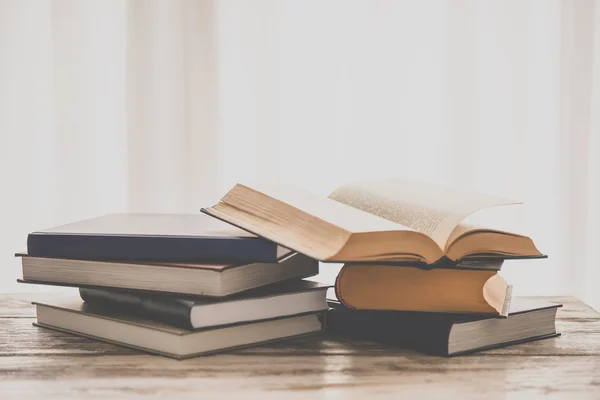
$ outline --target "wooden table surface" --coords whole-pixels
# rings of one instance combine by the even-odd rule
[[[600,399],[600,314],[575,299],[562,297],[548,298],[565,306],[558,313],[557,329],[563,333],[561,337],[452,358],[440,358],[368,342],[335,341],[325,337],[300,339],[222,354],[180,361],[150,355],[104,343],[33,327],[34,309],[30,302],[48,296],[31,295],[0,295],[0,399],[60,399],[141,398],[188,399],[239,398],[294,399],[298,398],[325,399],[425,398],[430,399],[528,399],[537,398]]]

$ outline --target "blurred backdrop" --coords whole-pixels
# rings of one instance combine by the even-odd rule
[[[397,176],[455,185],[525,201],[523,221],[549,260],[506,263],[503,274],[519,294],[573,294],[600,308],[600,269],[595,251],[600,244],[600,99],[600,4],[592,0],[568,1],[303,1],[297,0],[153,1],[1,0],[0,5],[0,172],[2,187],[0,214],[0,292],[34,290],[15,283],[21,268],[13,253],[25,249],[26,234],[34,230],[112,212],[198,212],[238,181],[274,181],[294,183],[325,194],[341,182],[370,177]],[[323,280],[336,276],[332,266],[322,265]]]

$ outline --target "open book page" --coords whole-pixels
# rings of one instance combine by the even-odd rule
[[[468,216],[461,221],[452,232],[447,241],[447,247],[462,236],[471,233],[478,231],[497,232],[517,236],[529,236],[526,228],[523,222],[524,218],[522,205],[507,207],[493,207],[479,210]]]
[[[484,230],[480,225],[473,225],[465,221],[461,221],[453,230],[448,238],[446,248],[459,238],[464,235],[478,231]],[[493,229],[484,229],[488,231]]]
[[[353,233],[366,232],[407,230],[413,230],[410,228],[396,224],[375,215],[371,215],[360,210],[332,200],[302,189],[288,185],[258,185],[251,188],[253,189],[320,219]]]
[[[446,249],[446,244],[454,228],[467,216],[479,210],[489,207],[501,205],[516,204],[517,202],[505,199],[472,192],[468,192],[445,186],[421,182],[399,179],[383,179],[357,182],[345,185],[330,193],[329,198],[394,222],[414,229],[431,237],[442,249]]]

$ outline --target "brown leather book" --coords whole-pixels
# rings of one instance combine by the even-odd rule
[[[414,267],[401,267],[390,265],[364,264],[346,264],[340,271],[336,280],[335,292],[338,300],[348,308],[362,310],[392,310],[461,313],[481,314],[507,316],[511,297],[511,287],[494,269],[482,270],[440,269],[425,270]]]

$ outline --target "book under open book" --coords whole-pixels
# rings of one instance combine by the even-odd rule
[[[276,185],[250,186],[237,184],[214,206],[201,209],[207,214],[321,261],[342,262],[397,262],[433,264],[445,260],[488,258],[511,258],[544,257],[530,237],[515,232],[470,224],[464,219],[480,210],[498,206],[511,205],[517,202],[482,194],[463,191],[444,186],[398,179],[386,179],[352,183],[335,189],[327,198],[289,185]]]
[[[336,280],[335,293],[339,301],[349,308],[360,310],[392,310],[457,313],[507,316],[511,299],[512,288],[496,270],[490,269],[473,270],[436,268],[428,271],[410,266],[399,268],[393,265],[348,263],[340,271]]]
[[[498,318],[487,316],[471,316],[460,314],[434,313],[426,313],[406,311],[359,311],[351,310],[334,300],[328,300],[331,309],[328,315],[328,334],[335,338],[344,337],[352,339],[370,340],[411,349],[434,355],[451,356],[487,349],[559,336],[555,322],[557,311],[562,305],[536,299],[516,297],[513,301],[507,318]]]

